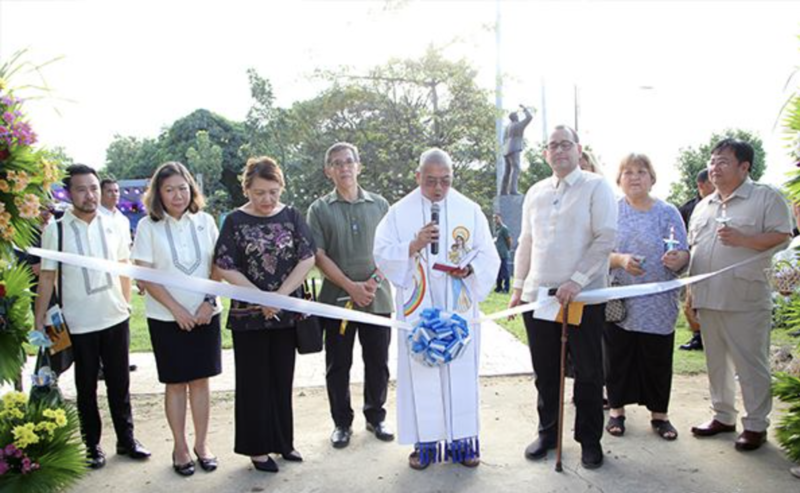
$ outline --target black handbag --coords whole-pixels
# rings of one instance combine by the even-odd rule
[[[627,308],[624,299],[615,299],[606,302],[605,311],[605,318],[606,322],[617,323],[624,321],[627,317]],[[610,287],[617,287],[621,284],[613,277]]]
[[[311,354],[321,352],[323,347],[323,333],[322,324],[318,316],[303,314],[296,322],[296,346],[298,354]],[[312,285],[310,289],[306,281],[302,286],[303,292],[303,298],[312,301],[316,301],[316,287],[315,280],[311,279]]]

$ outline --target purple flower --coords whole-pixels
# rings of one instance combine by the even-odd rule
[[[6,123],[11,124],[13,123],[16,118],[14,114],[8,111],[6,111],[3,115],[3,119]]]
[[[3,460],[0,460],[0,476],[4,475],[10,468],[7,462]]]
[[[7,457],[13,457],[17,451],[17,449],[12,442],[6,446],[4,450]]]

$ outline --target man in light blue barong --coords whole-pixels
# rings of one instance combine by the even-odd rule
[[[404,331],[399,335],[397,382],[398,435],[400,444],[415,445],[409,459],[409,466],[418,470],[427,468],[431,463],[449,461],[473,468],[480,464],[479,429],[479,385],[478,378],[480,345],[479,304],[493,288],[500,264],[487,219],[478,205],[452,188],[453,174],[451,156],[439,149],[431,149],[422,154],[416,173],[417,188],[391,207],[377,228],[374,253],[376,265],[395,287],[395,304],[398,318],[416,326],[422,321],[452,326],[453,330],[442,337],[451,342],[433,341],[418,337],[415,342],[409,340],[410,332]],[[461,318],[449,318],[452,313]]]

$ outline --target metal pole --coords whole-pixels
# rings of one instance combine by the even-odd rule
[[[496,185],[497,191],[496,196],[500,196],[502,191],[502,182],[505,163],[502,154],[503,124],[503,96],[502,98],[503,85],[501,59],[501,1],[496,0],[496,25],[495,29],[496,33],[496,104],[497,113],[496,120]]]

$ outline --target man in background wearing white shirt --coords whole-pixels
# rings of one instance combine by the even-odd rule
[[[120,231],[128,240],[129,245],[132,244],[131,235],[130,221],[118,208],[120,197],[120,188],[118,182],[112,178],[105,178],[100,182],[101,194],[101,202],[98,211],[106,216],[110,217],[114,220],[114,224],[120,229]]]

